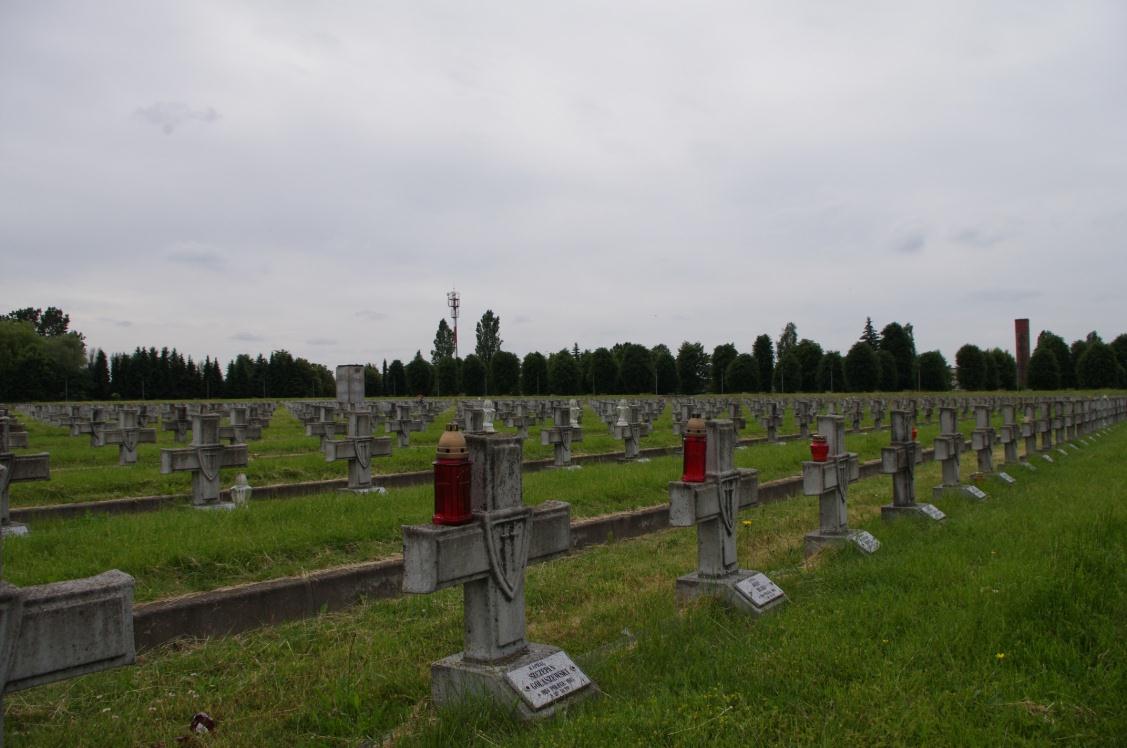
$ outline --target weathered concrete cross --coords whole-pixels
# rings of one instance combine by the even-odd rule
[[[179,443],[187,440],[191,425],[191,419],[186,405],[174,405],[170,416],[161,420],[161,428],[166,431],[174,431],[174,440]]]
[[[819,497],[819,529],[805,535],[805,553],[809,557],[825,546],[852,543],[866,553],[872,553],[879,549],[880,543],[867,531],[849,530],[847,514],[848,484],[859,479],[859,466],[857,454],[845,451],[845,424],[843,416],[830,415],[818,417],[818,432],[825,437],[828,448],[827,460],[821,461],[803,461],[803,490],[805,495]]]
[[[954,407],[940,406],[939,411],[940,433],[935,439],[934,456],[941,464],[941,485],[933,487],[933,496],[938,497],[948,491],[959,491],[979,501],[987,497],[978,487],[963,485],[960,478],[960,460],[965,444],[963,435],[958,430],[956,411]]]
[[[881,449],[881,473],[892,476],[893,486],[893,503],[881,508],[882,518],[889,519],[907,514],[920,515],[936,520],[945,519],[945,514],[931,504],[921,504],[916,502],[915,478],[915,466],[922,461],[922,452],[917,441],[912,436],[912,421],[910,413],[905,410],[893,410],[891,414],[891,445]]]
[[[624,457],[619,459],[626,461],[638,460],[640,450],[639,443],[640,438],[647,436],[651,433],[652,425],[641,418],[641,406],[637,404],[628,404],[626,400],[622,398],[617,405],[618,418],[613,427],[614,439],[624,440]]]
[[[10,521],[9,493],[10,483],[17,482],[50,480],[49,453],[38,453],[26,455],[16,455],[11,452],[10,439],[10,420],[6,417],[0,417],[0,467],[5,468],[0,474],[0,536],[9,535],[26,535],[29,529],[23,524]]]
[[[553,467],[572,467],[571,454],[571,444],[582,441],[584,431],[572,420],[573,412],[569,406],[557,404],[553,408],[553,427],[541,430],[541,445],[554,445],[554,458]]]
[[[703,425],[706,441],[705,480],[701,482],[673,481],[669,483],[670,507],[670,525],[677,527],[697,526],[698,546],[698,567],[695,572],[678,578],[675,589],[678,602],[683,603],[699,596],[716,596],[739,611],[758,616],[782,604],[786,599],[782,591],[762,573],[739,568],[736,541],[736,532],[740,509],[757,504],[758,471],[751,469],[735,469],[733,461],[735,436],[732,424],[726,420],[711,420],[703,423],[695,418],[686,421],[686,439],[693,437],[693,431]]]
[[[373,490],[371,474],[371,457],[376,456],[389,456],[392,452],[390,436],[377,438],[372,435],[371,412],[366,410],[356,410],[349,413],[347,437],[342,441],[327,441],[322,445],[326,461],[331,462],[344,459],[348,461],[348,489],[361,494]]]
[[[394,407],[396,416],[385,423],[386,433],[394,433],[398,435],[398,447],[409,447],[410,433],[423,431],[424,425],[423,420],[418,418],[411,418],[410,404],[402,403],[396,403]]]
[[[91,447],[103,447],[109,445],[117,445],[119,449],[119,465],[132,465],[137,463],[137,448],[140,443],[156,443],[156,429],[141,428],[138,422],[139,411],[133,408],[124,408],[119,411],[119,427],[114,429],[106,428],[93,431],[91,437]]]
[[[779,411],[779,407],[777,402],[772,401],[767,404],[767,415],[762,419],[762,423],[766,429],[767,433],[767,441],[770,443],[779,443],[778,430],[781,425],[783,420]]]
[[[192,502],[195,509],[227,508],[235,508],[232,502],[220,502],[220,471],[222,467],[243,466],[247,464],[247,445],[223,446],[219,441],[219,414],[198,414],[192,416],[193,443],[186,449],[161,449],[161,474],[190,470],[192,474]]]
[[[470,492],[473,522],[459,526],[422,525],[404,526],[404,592],[423,594],[458,585],[464,589],[464,651],[431,664],[432,699],[439,707],[481,695],[515,710],[522,718],[538,718],[555,712],[566,700],[591,694],[596,689],[564,652],[553,646],[526,642],[524,586],[526,563],[566,553],[570,546],[570,506],[565,503],[550,500],[534,508],[522,504],[521,439],[505,435],[466,434],[465,439],[471,463]]]
[[[248,406],[243,405],[233,406],[229,409],[229,425],[219,427],[219,440],[227,440],[232,444],[244,444],[248,441],[261,439],[261,427],[250,422]]]
[[[975,405],[975,411],[976,427],[972,433],[972,448],[976,453],[978,471],[984,475],[992,475],[994,471],[993,458],[993,451],[995,435],[995,431],[991,424],[991,415],[989,407],[984,405]]]

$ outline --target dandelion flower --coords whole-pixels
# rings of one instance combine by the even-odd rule
[[[1006,655],[1002,652],[998,652],[995,656],[997,660],[1001,661],[1002,660],[1004,659]]]

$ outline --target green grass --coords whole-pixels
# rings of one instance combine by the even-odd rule
[[[190,492],[190,473],[163,475],[159,473],[160,449],[186,447],[173,441],[173,433],[157,429],[157,443],[139,445],[137,465],[119,467],[117,447],[91,448],[88,436],[71,437],[67,428],[50,426],[24,417],[30,440],[29,448],[16,453],[49,452],[52,480],[12,484],[9,494],[12,507],[48,505],[141,496],[185,494]],[[348,473],[344,463],[326,463],[320,449],[320,437],[305,437],[303,425],[284,408],[279,407],[261,440],[248,442],[248,467],[227,469],[228,485],[238,471],[245,472],[251,485],[267,485],[343,478]],[[455,412],[451,407],[420,432],[411,434],[409,447],[399,448],[393,434],[393,454],[372,460],[373,473],[382,475],[430,469],[439,435]],[[623,448],[587,405],[584,406],[584,440],[573,445],[575,455],[621,452]],[[672,432],[672,409],[669,405],[655,422],[652,434],[639,441],[642,448],[677,446],[680,440]],[[529,428],[529,438],[524,441],[525,460],[551,459],[554,448],[539,443],[540,425]],[[762,424],[750,421],[740,437],[765,436]],[[797,432],[792,412],[787,412],[780,434]],[[498,421],[495,426],[502,433],[516,433]],[[867,407],[863,426],[872,425]],[[740,398],[742,412],[747,415]]]
[[[200,512],[185,505],[151,513],[112,515],[90,513],[83,518],[35,521],[28,536],[8,539],[3,548],[5,574],[14,584],[29,585],[92,575],[113,567],[136,577],[136,600],[147,601],[239,583],[290,575],[388,556],[400,552],[400,525],[429,522],[433,507],[433,492],[429,485],[392,489],[387,496],[334,492],[289,499],[253,501],[250,510],[231,512]],[[525,501],[533,505],[552,499],[570,502],[574,517],[590,517],[668,502],[667,484],[680,476],[681,457],[666,456],[644,463],[594,463],[573,471],[543,471],[524,475]],[[778,445],[758,445],[735,451],[737,466],[758,468],[761,482],[802,473],[801,462],[809,457],[807,443],[794,442]],[[846,444],[864,460],[876,458],[888,440],[887,432],[850,435]],[[921,428],[921,440],[933,436],[936,426]]]
[[[1127,732],[1125,622],[1127,615],[1127,468],[1119,457],[1127,446],[1127,431],[1121,427],[1095,445],[1019,478],[1017,487],[992,486],[990,501],[977,504],[952,495],[937,502],[950,518],[942,524],[905,520],[887,525],[876,519],[879,504],[888,502],[888,478],[864,480],[851,491],[851,524],[873,530],[884,546],[871,558],[848,549],[802,562],[802,534],[816,523],[815,500],[804,499],[752,509],[739,539],[742,566],[768,571],[792,601],[774,615],[755,621],[708,601],[678,613],[673,604],[673,579],[695,567],[695,530],[683,528],[599,547],[530,569],[527,584],[529,639],[563,646],[606,693],[557,720],[529,727],[477,704],[435,715],[429,704],[429,662],[461,649],[461,591],[380,601],[333,615],[208,642],[174,644],[144,656],[137,666],[7,696],[6,736],[12,745],[172,745],[198,709],[212,713],[220,727],[205,743],[216,746],[308,745],[337,746],[387,738],[399,745],[1044,745],[1054,743],[1115,746]],[[921,468],[920,486],[936,482],[936,464]]]

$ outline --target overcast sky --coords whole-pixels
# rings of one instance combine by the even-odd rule
[[[919,351],[939,348],[950,360],[963,342],[1013,349],[1013,318],[1030,317],[1033,335],[1047,327],[1070,341],[1096,328],[1107,340],[1127,330],[1127,2],[575,2],[204,2],[3,0],[0,4],[0,310],[59,305],[91,345],[111,352],[164,344],[196,358],[286,350],[327,365],[428,355],[451,288],[462,293],[461,353],[473,348],[474,324],[488,307],[500,317],[504,348],[519,354],[632,341],[676,347],[684,339],[747,350],[760,332],[776,338],[787,321],[828,349],[848,350],[870,315],[878,328],[890,321],[913,322]]]

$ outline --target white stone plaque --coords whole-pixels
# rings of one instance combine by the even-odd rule
[[[966,486],[965,489],[967,492],[977,499],[982,500],[987,498],[987,494],[976,486]]]
[[[868,554],[875,553],[880,547],[880,542],[870,533],[866,531],[860,531],[852,534],[853,542],[864,552]]]
[[[1036,470],[1035,466],[1028,462],[1022,462],[1021,465],[1028,470],[1032,471],[1036,471]]]
[[[1010,475],[1006,471],[1002,471],[998,473],[998,477],[1005,482],[1009,484],[1015,484],[1016,480]]]
[[[1058,448],[1057,451],[1061,454],[1067,456],[1068,452],[1062,448]]]
[[[757,607],[763,607],[778,598],[784,595],[783,591],[765,575],[761,573],[756,573],[751,576],[742,580],[736,584],[736,589],[753,603]]]
[[[938,520],[945,519],[946,516],[944,512],[943,512],[933,505],[929,504],[920,504],[919,507],[922,512],[933,519]]]
[[[570,694],[587,687],[592,681],[579,669],[565,652],[561,651],[506,673],[506,678],[510,684],[533,710],[538,710]]]
[[[1054,461],[1050,455],[1044,454],[1042,456],[1044,460],[1050,463],[1053,463]]]

